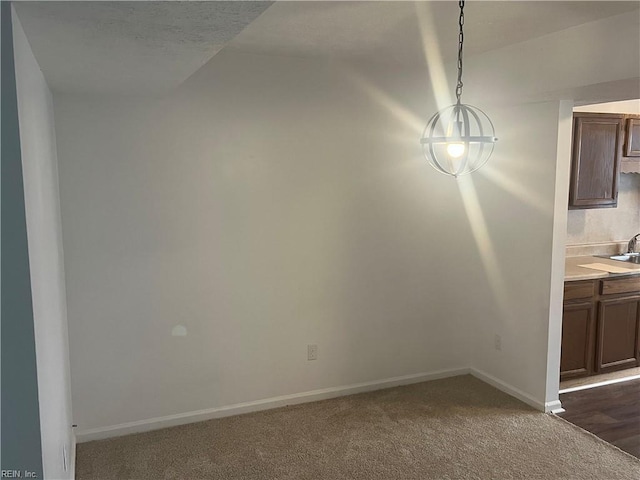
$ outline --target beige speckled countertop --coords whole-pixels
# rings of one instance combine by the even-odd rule
[[[616,277],[624,275],[640,275],[640,264],[629,263],[603,258],[591,256],[577,256],[573,257],[566,257],[565,268],[565,281],[572,281],[593,279],[611,277]],[[584,264],[590,264],[592,263],[599,263],[618,267],[627,268],[634,271],[627,273],[611,273],[577,266]]]

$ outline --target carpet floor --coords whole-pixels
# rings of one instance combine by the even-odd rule
[[[370,480],[481,479],[522,479],[639,480],[640,461],[561,419],[535,410],[469,375],[220,419],[78,445],[76,475],[77,480],[170,479],[244,479],[331,480],[354,479]]]

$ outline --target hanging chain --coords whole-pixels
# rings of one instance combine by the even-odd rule
[[[463,50],[464,34],[463,30],[464,20],[464,11],[465,1],[461,0],[459,3],[460,12],[459,19],[459,37],[458,60],[458,75],[457,79],[456,92],[457,104],[461,104],[461,99],[463,84],[462,80],[463,62]]]

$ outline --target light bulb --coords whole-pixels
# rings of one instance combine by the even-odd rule
[[[447,152],[451,158],[458,158],[462,156],[465,152],[465,145],[462,143],[449,143],[447,146]]]

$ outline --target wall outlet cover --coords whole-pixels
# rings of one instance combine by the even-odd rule
[[[501,336],[497,334],[496,333],[494,340],[494,344],[495,350],[500,351],[501,351]]]
[[[308,345],[308,360],[317,360],[317,356],[318,352],[317,349],[317,345],[313,344],[309,344],[311,345]]]

